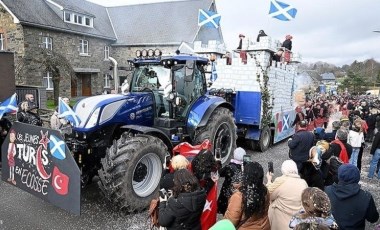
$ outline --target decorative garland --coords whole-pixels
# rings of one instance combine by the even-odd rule
[[[254,59],[257,67],[262,71],[257,71],[256,74],[256,79],[259,84],[261,92],[262,104],[262,112],[261,127],[269,127],[271,126],[272,118],[272,112],[274,100],[274,98],[272,98],[272,103],[270,103],[270,99],[271,97],[270,92],[268,87],[268,83],[269,79],[268,70],[270,66],[266,66],[264,70],[264,68],[257,59],[256,57],[256,53],[255,52],[253,57]],[[264,74],[263,75],[263,81],[261,81],[260,73]]]

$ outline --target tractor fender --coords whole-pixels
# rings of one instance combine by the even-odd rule
[[[156,137],[162,140],[168,148],[168,149],[172,149],[173,147],[172,143],[170,139],[165,133],[160,130],[156,128],[144,126],[136,125],[123,125],[125,126],[121,126],[120,129],[129,131],[133,131],[144,134],[148,134]]]
[[[205,95],[198,99],[194,104],[192,108],[189,113],[187,124],[187,128],[191,137],[193,138],[194,136],[195,131],[197,128],[205,126],[215,109],[219,107],[224,107],[230,110],[230,111],[234,111],[234,110],[233,106],[222,98],[208,95]]]

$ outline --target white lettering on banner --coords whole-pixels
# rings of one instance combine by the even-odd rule
[[[41,195],[47,195],[47,187],[49,182],[48,180],[44,180],[40,177],[30,172],[26,169],[23,169],[22,172],[21,178],[21,182],[30,189],[36,192],[41,193],[43,194]]]
[[[16,144],[17,151],[18,155],[17,154],[18,159],[22,160],[27,163],[34,165],[36,165],[36,152],[35,148],[32,147],[25,144]],[[48,155],[48,151],[46,150],[42,150],[42,164],[46,166],[49,162],[49,160],[47,156]]]
[[[24,143],[28,143],[37,144],[39,143],[39,136],[37,135],[31,135],[27,133],[25,133]]]

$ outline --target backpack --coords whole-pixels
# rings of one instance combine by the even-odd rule
[[[149,207],[148,214],[149,212],[150,224],[150,229],[158,228],[160,227],[158,221],[159,203],[159,198],[155,198],[157,199],[152,199]]]

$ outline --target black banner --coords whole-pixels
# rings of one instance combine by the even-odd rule
[[[64,141],[59,131],[17,122],[15,122],[9,132],[2,146],[2,180],[14,185],[15,186],[74,214],[80,215],[80,191],[81,187],[80,176],[80,171],[76,163]]]

